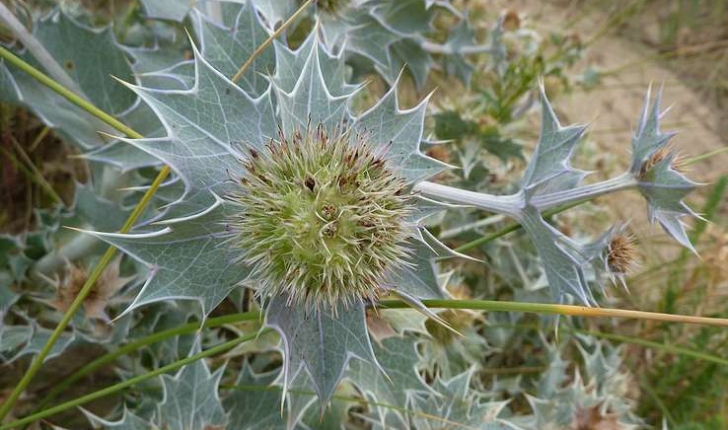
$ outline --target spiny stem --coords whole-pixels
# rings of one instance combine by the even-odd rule
[[[591,200],[600,196],[622,190],[632,188],[637,186],[637,182],[629,172],[628,172],[611,179],[595,183],[536,196],[532,197],[531,204],[541,210],[548,209],[557,206],[562,206],[577,201],[584,201]]]
[[[470,191],[446,185],[426,181],[422,181],[415,185],[414,191],[422,194],[426,196],[435,198],[458,204],[468,205],[491,212],[516,217],[524,203],[524,196],[520,193],[509,195],[494,195],[478,192]]]
[[[477,247],[483,245],[522,228],[519,223],[511,223],[511,224],[495,232],[472,241],[455,248],[456,252],[463,252]],[[682,162],[683,165],[690,165],[702,161],[711,157],[728,151],[728,147],[724,147],[704,154],[689,158]],[[564,206],[549,209],[543,212],[543,217],[547,218],[582,204],[590,200],[583,200],[581,201],[576,201]]]
[[[231,79],[233,82],[237,82],[244,74],[258,56],[279,36],[297,19],[314,0],[308,0],[302,4],[297,11],[293,14],[259,46],[240,68]]]
[[[231,349],[240,344],[253,339],[259,334],[257,333],[252,333],[247,335],[228,341],[204,351],[190,356],[142,375],[137,376],[106,388],[78,398],[1,426],[0,430],[7,430],[28,424],[41,419],[76,407],[108,395],[114,394],[139,383],[182,367],[204,358],[216,355]],[[264,329],[261,334],[271,329]]]

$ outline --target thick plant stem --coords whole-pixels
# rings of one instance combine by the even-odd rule
[[[463,252],[477,247],[483,245],[522,228],[521,224],[517,223],[512,223],[495,232],[464,244],[454,249],[456,252]],[[542,214],[544,218],[548,218],[554,215],[584,203],[587,201],[578,201],[580,202],[575,202],[568,205],[548,210]]]
[[[622,190],[636,187],[638,183],[629,172],[627,172],[609,180],[581,186],[571,189],[564,190],[536,196],[531,199],[530,204],[541,210],[545,210],[556,206],[560,206],[570,204],[574,202],[581,201],[591,200],[600,196]]]
[[[429,197],[446,201],[452,203],[471,206],[490,212],[506,215],[517,218],[519,213],[525,202],[524,197],[521,193],[510,195],[493,195],[465,190],[458,188],[431,182],[423,181],[414,186],[414,191]]]
[[[142,375],[137,376],[117,384],[45,410],[31,415],[22,419],[0,426],[0,430],[7,430],[25,425],[41,419],[76,407],[92,401],[109,395],[114,394],[139,383],[180,368],[201,359],[219,354],[231,349],[240,344],[253,339],[259,334],[257,333],[253,333],[225,342],[219,345],[157,369]],[[269,329],[264,329],[261,333],[271,330]]]

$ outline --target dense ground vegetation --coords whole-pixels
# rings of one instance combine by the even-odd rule
[[[553,2],[563,22],[544,22],[526,1],[501,8],[485,2],[337,0],[202,2],[141,0],[94,2],[9,1],[0,5],[0,344],[0,428],[233,429],[284,428],[339,429],[711,429],[728,427],[726,308],[727,275],[726,171],[717,168],[726,143],[682,151],[672,129],[711,129],[713,123],[686,124],[671,118],[670,82],[634,82],[644,99],[641,107],[617,113],[630,119],[631,130],[605,147],[598,119],[560,109],[570,94],[586,93],[590,103],[609,98],[610,79],[633,65],[663,61],[705,97],[705,107],[720,125],[726,80],[714,70],[726,70],[725,2],[675,2],[652,21],[653,1],[630,1],[611,8],[591,2]],[[600,40],[616,35],[646,41],[657,52],[620,68],[603,69],[592,58]],[[684,67],[702,53],[715,66]],[[600,26],[584,25],[597,14]]]

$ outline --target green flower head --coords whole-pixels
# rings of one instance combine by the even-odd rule
[[[334,309],[341,303],[348,305],[355,301],[374,299],[386,275],[392,270],[402,266],[408,253],[404,244],[409,234],[406,219],[412,212],[412,203],[404,182],[387,167],[384,157],[386,149],[374,148],[367,144],[366,134],[334,132],[331,136],[320,126],[287,137],[282,133],[261,152],[253,150],[243,163],[247,173],[239,180],[240,190],[229,198],[237,207],[230,224],[235,234],[234,244],[240,248],[242,262],[253,268],[253,276],[260,296],[284,295],[289,303],[305,303],[307,307],[329,306]]]

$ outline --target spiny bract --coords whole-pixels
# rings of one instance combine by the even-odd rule
[[[330,137],[321,125],[304,133],[296,132],[289,138],[281,134],[277,140],[271,140],[263,153],[252,149],[244,164],[247,174],[239,180],[241,190],[229,198],[238,208],[231,221],[235,245],[240,248],[242,261],[253,268],[259,294],[264,297],[283,294],[289,303],[304,303],[308,308],[329,305],[334,310],[339,303],[349,304],[362,299],[374,299],[389,270],[401,266],[408,250],[402,245],[409,235],[405,228],[406,218],[412,211],[410,197],[405,191],[405,183],[386,167],[382,147],[374,148],[367,144],[365,134],[336,132]]]

